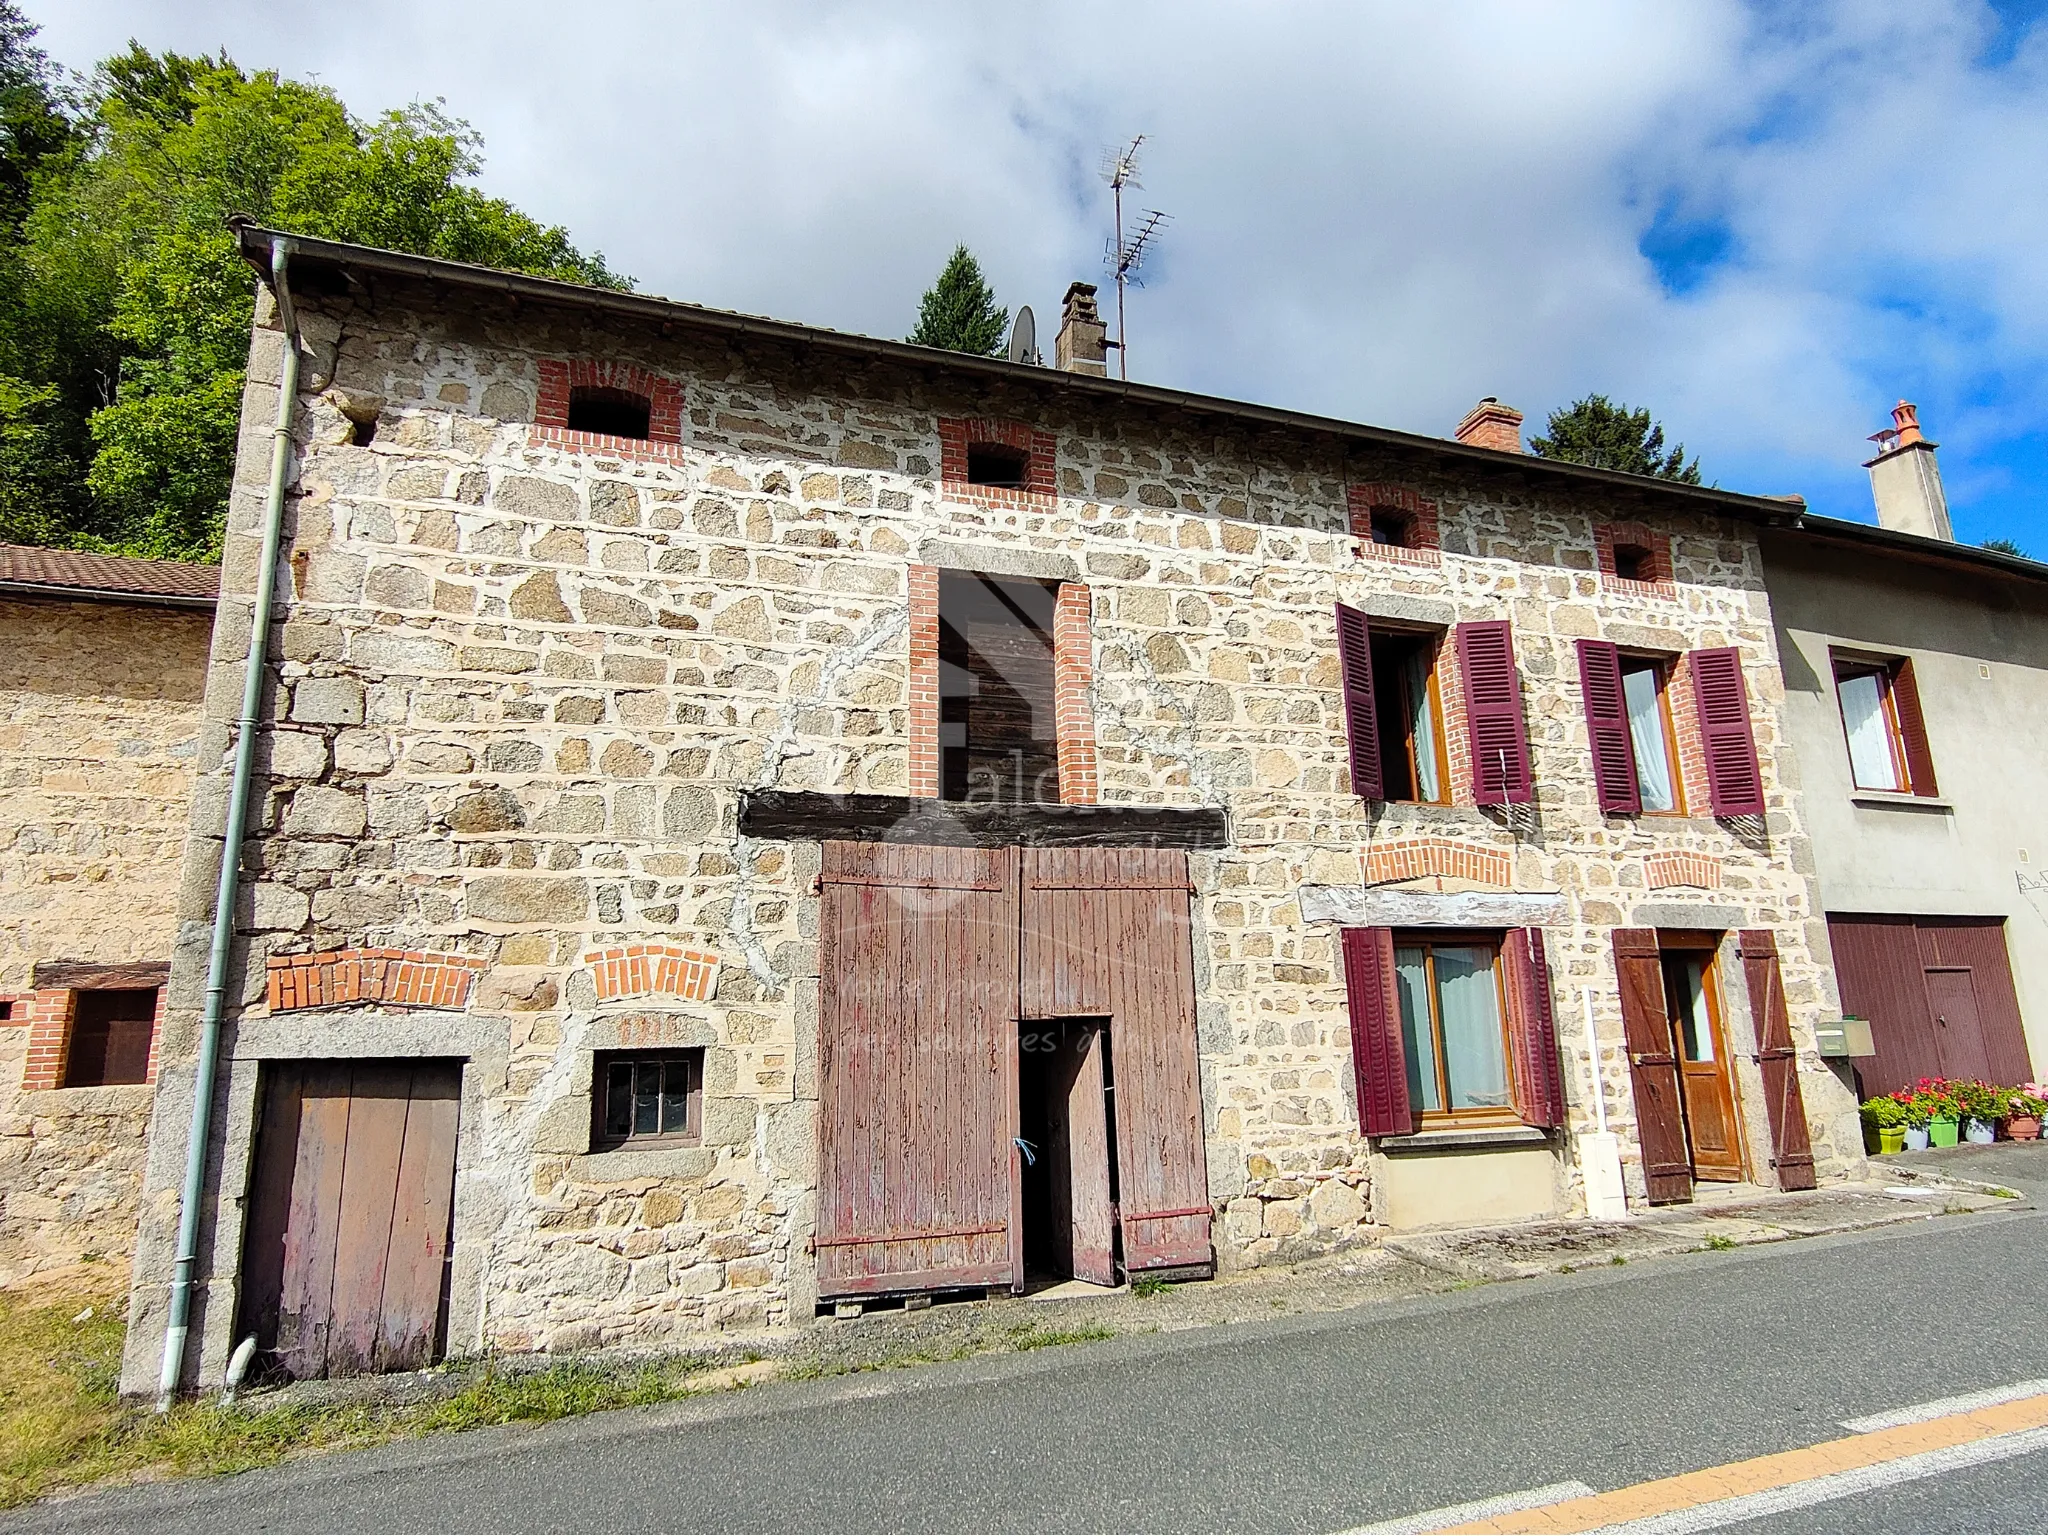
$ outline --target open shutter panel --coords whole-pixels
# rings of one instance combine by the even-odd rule
[[[1510,1009],[1514,1064],[1517,1077],[1516,1098],[1524,1123],[1552,1129],[1565,1123],[1565,1103],[1552,1006],[1552,995],[1542,930],[1530,928],[1509,931],[1505,952],[1511,957],[1510,982],[1514,989]]]
[[[1612,935],[1639,1139],[1649,1202],[1655,1204],[1688,1200],[1692,1189],[1692,1169],[1683,1126],[1676,1055],[1663,988],[1660,953],[1655,929],[1615,929]]]
[[[1385,799],[1368,622],[1366,614],[1341,604],[1336,607],[1337,638],[1343,706],[1348,743],[1351,780],[1354,793],[1368,800]]]
[[[1891,681],[1892,699],[1907,763],[1910,791],[1917,796],[1930,797],[1939,795],[1923,711],[1910,658],[1897,663]]]
[[[1642,808],[1617,646],[1609,642],[1582,639],[1577,642],[1581,680],[1591,747],[1593,772],[1600,808],[1604,813],[1639,814]]]
[[[1696,704],[1708,774],[1711,810],[1715,816],[1763,816],[1766,806],[1738,649],[1731,647],[1693,651],[1689,655]]]
[[[1781,1189],[1803,1190],[1816,1188],[1815,1170],[1775,939],[1770,930],[1743,930],[1738,939],[1758,1048],[1756,1059],[1763,1079],[1775,1167]]]
[[[1396,991],[1392,931],[1383,927],[1342,929],[1342,947],[1349,1007],[1361,1131],[1372,1136],[1405,1135],[1415,1130],[1409,1093],[1398,996]]]
[[[1475,621],[1456,626],[1458,662],[1461,673],[1474,778],[1475,804],[1528,803],[1532,798],[1532,776],[1509,621]]]

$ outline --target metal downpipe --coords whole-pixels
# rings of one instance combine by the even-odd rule
[[[241,711],[224,831],[194,1087],[194,1100],[182,1191],[177,1245],[156,1411],[167,1412],[175,1398],[187,1341],[224,1012],[238,895],[241,853],[247,819],[274,597],[300,362],[298,329],[287,280],[287,264],[295,243],[283,237],[272,238],[270,283],[277,301],[285,346]]]

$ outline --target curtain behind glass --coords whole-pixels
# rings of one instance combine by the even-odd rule
[[[1670,1001],[1680,1027],[1683,1060],[1693,1062],[1712,1062],[1715,1058],[1713,1035],[1705,994],[1704,973],[1706,963],[1697,959],[1687,959],[1666,968],[1666,986],[1673,994]]]
[[[1642,807],[1645,812],[1667,812],[1675,809],[1675,798],[1659,699],[1658,674],[1654,668],[1643,668],[1623,673],[1623,685]]]
[[[1426,951],[1419,947],[1397,947],[1395,951],[1396,987],[1399,998],[1410,1103],[1416,1113],[1441,1111],[1435,1043],[1427,995]]]
[[[1862,673],[1840,680],[1838,687],[1855,785],[1863,788],[1896,791],[1901,788],[1891,747],[1889,726],[1885,718],[1880,678],[1873,673]]]
[[[1440,774],[1436,748],[1437,736],[1429,689],[1429,646],[1426,641],[1409,654],[1404,663],[1404,679],[1412,709],[1411,732],[1417,783],[1417,799],[1436,803],[1443,798],[1440,791]]]
[[[1511,1103],[1491,951],[1482,948],[1441,946],[1434,950],[1445,1060],[1452,1109],[1502,1107]]]

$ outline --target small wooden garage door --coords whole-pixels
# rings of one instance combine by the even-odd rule
[[[432,1363],[443,1349],[461,1065],[450,1061],[308,1061],[265,1064],[242,1270],[241,1325],[295,1379],[414,1369]]]
[[[823,845],[821,875],[820,1164],[816,1248],[820,1296],[992,1286],[1011,1283],[1011,1140],[1016,1134],[1016,850],[828,842]]]
[[[1020,983],[1023,1018],[1108,1016],[1115,1100],[1120,1223],[1126,1270],[1210,1265],[1213,1261],[1199,1081],[1186,853],[1177,850],[1097,848],[1026,848],[1023,852],[1023,950]]]
[[[2000,1083],[2025,1082],[2033,1076],[2001,918],[1852,914],[1828,915],[1831,945],[1845,1012],[1871,1020],[1876,1055],[1853,1061],[1864,1097],[1890,1092],[1926,1076],[1977,1077]]]

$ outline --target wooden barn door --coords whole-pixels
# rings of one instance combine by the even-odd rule
[[[1023,853],[1023,939],[1020,1012],[1025,1019],[1108,1016],[1118,1187],[1117,1216],[1126,1271],[1211,1266],[1213,1261],[1200,1094],[1186,854],[1178,850],[1096,848],[1026,848]]]
[[[820,1297],[990,1286],[1011,1283],[1012,1163],[1016,1113],[1016,850],[830,842],[823,844],[821,878],[820,1162],[816,1248]]]
[[[241,1323],[294,1379],[416,1369],[432,1363],[442,1350],[462,1065],[443,1061],[310,1061],[266,1064],[242,1270]]]

